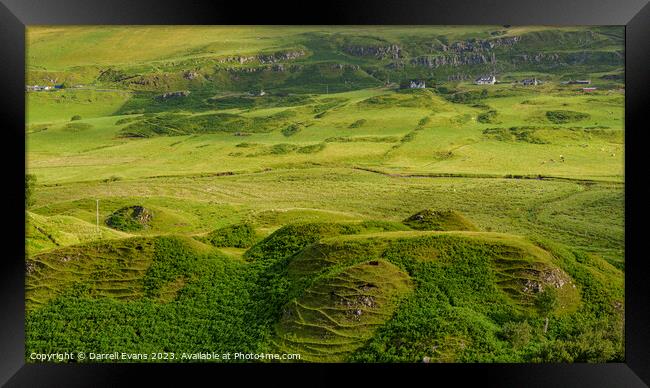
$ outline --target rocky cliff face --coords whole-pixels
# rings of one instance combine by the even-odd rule
[[[476,53],[462,53],[460,54],[452,54],[432,56],[425,56],[414,58],[409,62],[412,64],[432,68],[436,68],[446,65],[455,67],[465,65],[469,65],[492,64],[496,63],[496,58],[495,53],[484,54]]]
[[[257,62],[261,64],[274,64],[280,62],[291,61],[306,55],[305,50],[297,50],[293,51],[278,52],[271,54],[261,54],[253,56],[230,56],[217,59],[217,63],[236,63],[243,64],[253,62]]]
[[[448,46],[443,44],[440,46],[440,50],[445,52],[449,51],[458,53],[471,52],[482,52],[501,47],[511,47],[522,39],[517,36],[513,37],[501,38],[485,40],[481,40],[473,39],[464,41],[454,42]]]
[[[402,57],[402,48],[398,45],[374,46],[367,46],[351,45],[343,47],[343,51],[348,54],[355,56],[370,56],[374,57],[378,59],[398,59]]]

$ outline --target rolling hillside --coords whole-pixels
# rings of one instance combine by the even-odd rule
[[[33,26],[27,30],[27,147],[26,212],[27,352],[78,351],[93,353],[174,354],[172,362],[195,362],[195,353],[300,354],[299,362],[607,362],[623,360],[624,252],[624,114],[623,29],[618,27],[466,26],[341,26],[333,27],[213,26]],[[495,84],[476,85],[475,78],[494,74]],[[411,80],[426,87],[411,89]]]

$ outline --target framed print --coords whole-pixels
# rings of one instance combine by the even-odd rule
[[[267,380],[297,376],[335,383],[436,376],[489,386],[645,386],[650,381],[648,335],[648,270],[644,260],[645,202],[645,118],[650,7],[644,2],[497,2],[421,2],[314,4],[314,11],[290,16],[287,10],[305,5],[150,2],[61,1],[45,3],[5,1],[1,12],[3,57],[7,233],[3,277],[2,381],[9,386],[113,386],[127,383],[135,375],[149,373],[170,383],[201,374]]]

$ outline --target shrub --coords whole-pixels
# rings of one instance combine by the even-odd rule
[[[301,129],[299,125],[297,124],[291,124],[282,130],[283,135],[287,137],[291,136],[301,131]]]
[[[477,118],[477,121],[481,123],[494,123],[496,120],[497,115],[497,111],[493,110],[489,110],[489,111],[479,114]]]
[[[325,147],[325,143],[319,143],[315,144],[302,147],[297,150],[298,153],[308,154],[315,153],[322,151]]]
[[[590,117],[590,115],[585,113],[565,110],[558,110],[554,111],[547,111],[546,114],[547,119],[552,122],[558,124],[562,124],[567,123],[574,122],[586,119]]]
[[[359,119],[349,125],[349,128],[358,128],[364,125],[367,121],[364,119]]]
[[[71,117],[70,121],[75,121],[80,120],[83,118],[79,115],[75,115]]]
[[[526,320],[522,322],[508,322],[503,325],[501,332],[501,336],[511,344],[515,349],[520,348],[525,346],[529,343],[532,338],[532,328]]]
[[[253,245],[257,238],[254,228],[249,224],[237,224],[218,229],[215,230],[208,234],[208,241],[213,245],[219,247],[226,247],[247,248]]]
[[[542,316],[547,316],[558,306],[557,294],[556,290],[551,286],[547,286],[542,292],[538,294],[535,300],[535,305]]]

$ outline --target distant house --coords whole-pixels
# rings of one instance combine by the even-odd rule
[[[595,87],[586,87],[581,89],[585,92],[591,92],[597,90],[597,88]]]
[[[27,85],[26,88],[27,91],[44,91],[51,90],[54,88],[51,86],[31,85]]]
[[[495,84],[496,80],[495,76],[491,75],[487,76],[482,76],[478,78],[475,80],[475,84],[483,85],[490,84]]]
[[[540,81],[535,78],[531,79],[525,79],[521,81],[521,84],[525,86],[528,86],[541,84],[541,81]]]
[[[421,80],[411,80],[409,86],[409,88],[413,89],[415,88],[422,89],[426,88],[426,86],[425,81]]]
[[[589,80],[569,80],[571,81],[566,81],[562,83],[564,84],[591,84],[591,81]]]

